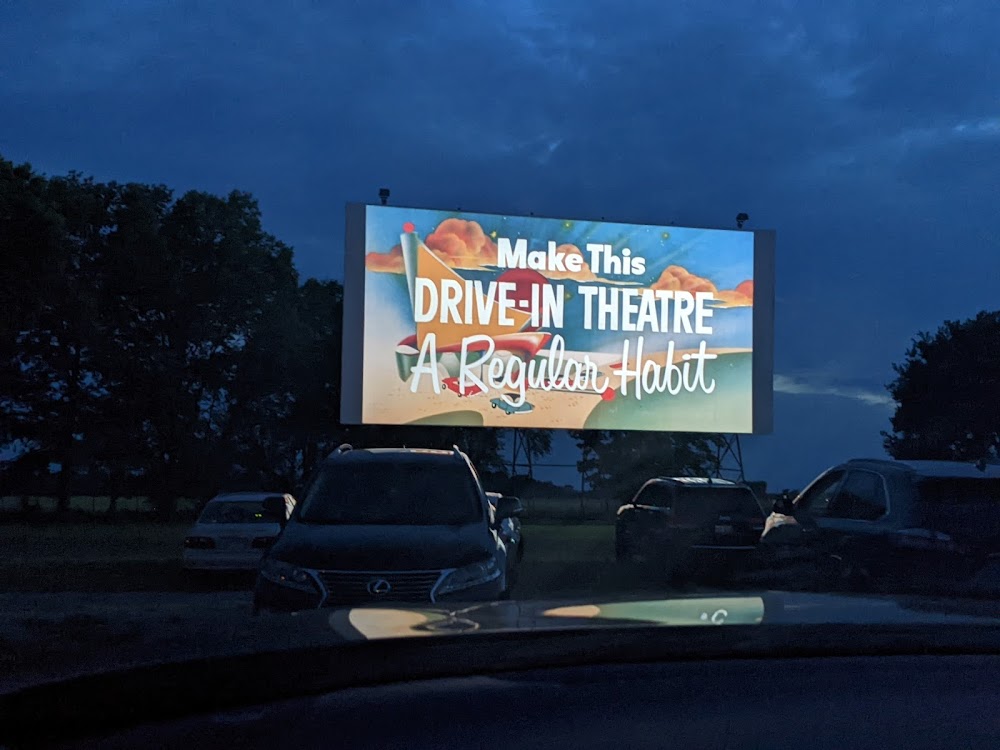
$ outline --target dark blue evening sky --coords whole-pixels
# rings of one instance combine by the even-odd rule
[[[739,210],[751,215],[750,227],[778,230],[775,430],[773,436],[743,440],[748,473],[777,485],[800,485],[825,466],[852,455],[878,455],[890,412],[883,387],[914,332],[997,305],[1000,197],[1000,5],[993,0],[942,3],[802,2],[447,1],[213,2],[8,0],[0,5],[0,155],[54,175],[76,169],[100,178],[164,183],[176,189],[249,190],[259,199],[268,229],[293,246],[302,276],[341,277],[344,202],[376,200],[379,186],[390,186],[394,204],[728,228]]]

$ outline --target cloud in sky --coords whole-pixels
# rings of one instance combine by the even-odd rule
[[[868,405],[889,408],[895,407],[895,403],[886,393],[869,389],[830,384],[818,383],[779,374],[774,375],[774,392],[779,393],[797,395],[830,396],[855,400]]]

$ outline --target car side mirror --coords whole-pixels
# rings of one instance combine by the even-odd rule
[[[277,522],[283,527],[287,522],[287,515],[286,502],[284,496],[270,496],[263,499],[263,510],[266,516]]]
[[[521,501],[518,497],[508,496],[503,496],[497,500],[495,513],[495,517],[498,522],[505,519],[518,517],[522,515],[525,510]]]

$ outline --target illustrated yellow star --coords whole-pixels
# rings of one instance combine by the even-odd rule
[[[497,235],[498,234],[496,230],[494,230],[490,233],[490,237],[493,239],[496,239]]]

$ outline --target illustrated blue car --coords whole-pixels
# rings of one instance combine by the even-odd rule
[[[508,403],[503,397],[491,398],[491,408],[499,408],[509,415],[517,413],[526,413],[533,410],[534,406],[526,401],[518,406]],[[508,394],[507,397],[513,399],[519,398],[519,394]]]

